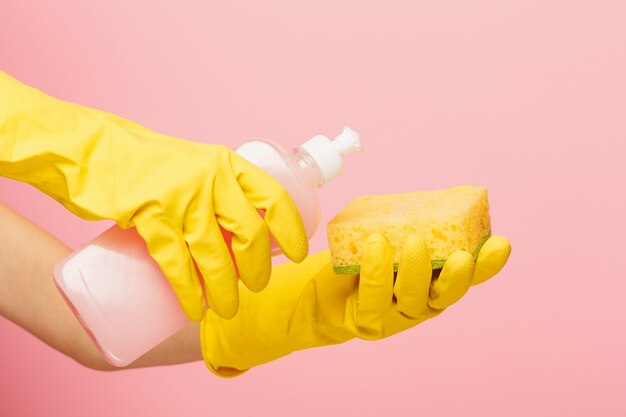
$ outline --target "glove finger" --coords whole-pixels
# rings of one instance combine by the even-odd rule
[[[480,251],[477,258],[472,285],[477,285],[488,280],[500,272],[506,263],[511,253],[511,246],[509,241],[505,238],[501,236],[492,236],[485,242]]]
[[[148,217],[147,215],[143,217],[139,216],[133,220],[138,233],[146,242],[149,253],[160,267],[173,289],[186,316],[193,321],[200,321],[204,317],[206,309],[201,282],[198,276],[192,259],[181,231],[155,216]]]
[[[395,284],[394,291],[397,301],[397,307],[398,311],[411,318],[418,318],[428,310],[428,300],[432,276],[432,266],[428,248],[424,239],[415,235],[407,237],[404,243]]]
[[[450,306],[460,299],[468,290],[472,281],[475,265],[472,255],[468,251],[457,250],[450,255],[446,261],[439,277],[432,282],[430,290],[429,300],[428,305],[435,310],[442,310]]]
[[[380,330],[381,317],[393,305],[393,283],[394,277],[392,248],[381,234],[375,233],[367,237],[363,250],[359,283],[356,313],[356,323],[358,327],[376,332]]]
[[[208,213],[201,213],[201,210],[189,209],[185,220],[184,235],[189,245],[189,249],[203,277],[208,306],[219,316],[226,319],[234,317],[238,310],[239,298],[237,273],[227,246],[209,203],[203,206],[208,209]]]
[[[256,209],[265,211],[264,219],[269,231],[276,241],[284,254],[291,260],[298,263],[305,259],[308,253],[308,241],[303,221],[291,197],[281,184],[269,174],[234,153],[231,157],[231,164],[238,182],[246,197]]]
[[[265,288],[270,278],[271,270],[271,259],[269,233],[267,226],[262,217],[247,199],[235,178],[230,175],[223,175],[215,180],[214,207],[217,220],[222,227],[232,233],[231,246],[241,280],[252,292],[258,292]]]

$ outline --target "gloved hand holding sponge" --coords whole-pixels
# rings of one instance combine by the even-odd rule
[[[342,343],[355,338],[374,340],[384,338],[410,328],[439,314],[460,299],[472,285],[477,285],[491,278],[503,268],[510,254],[511,248],[508,240],[500,236],[491,236],[486,189],[482,187],[456,187],[449,190],[358,198],[334,218],[327,226],[330,251],[324,251],[308,258],[300,264],[287,263],[274,268],[272,279],[264,291],[255,294],[241,287],[241,309],[233,320],[223,320],[209,310],[201,328],[202,350],[206,365],[215,374],[225,377],[236,376],[253,367],[302,349]]]

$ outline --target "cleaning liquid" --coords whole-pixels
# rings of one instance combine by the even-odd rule
[[[149,254],[145,243],[134,228],[126,229],[114,226],[83,246],[56,265],[54,272],[54,282],[67,303],[108,362],[117,367],[126,366],[185,326],[190,322],[182,311],[174,292],[159,267]],[[314,189],[322,186],[340,173],[344,167],[342,157],[350,152],[362,150],[358,133],[346,127],[333,141],[322,135],[315,136],[290,153],[270,141],[249,141],[235,150],[238,154],[270,174],[286,189],[294,202],[304,223],[307,237],[311,238],[317,229],[320,219],[319,204]],[[271,255],[281,254],[280,249],[270,235]],[[225,242],[230,243],[230,232],[223,231]]]

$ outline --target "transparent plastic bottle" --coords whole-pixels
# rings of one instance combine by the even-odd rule
[[[181,309],[177,299],[167,280],[149,254],[145,243],[133,228],[125,230],[115,225],[81,247],[58,264],[54,271],[54,282],[65,300],[109,363],[116,366],[126,366],[189,323]],[[343,155],[361,150],[360,139],[357,133],[346,127],[333,141],[319,134],[289,153],[270,141],[249,141],[239,147],[236,152],[270,174],[283,185],[295,203],[303,220],[308,238],[312,237],[318,226],[320,218],[319,204],[314,189],[322,186],[340,173],[343,168]],[[272,255],[280,254],[280,248],[270,236]],[[223,231],[226,242],[230,243],[230,232]]]

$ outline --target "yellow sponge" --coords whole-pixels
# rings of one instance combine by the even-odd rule
[[[476,257],[480,248],[491,234],[488,199],[486,187],[468,186],[461,186],[443,190],[359,197],[350,203],[326,226],[332,264],[336,273],[345,274],[359,274],[363,246],[367,236],[373,233],[380,233],[389,241],[394,251],[394,268],[396,272],[404,239],[411,234],[421,236],[427,243],[432,261],[433,269],[442,268],[448,256],[458,249],[469,251]]]

